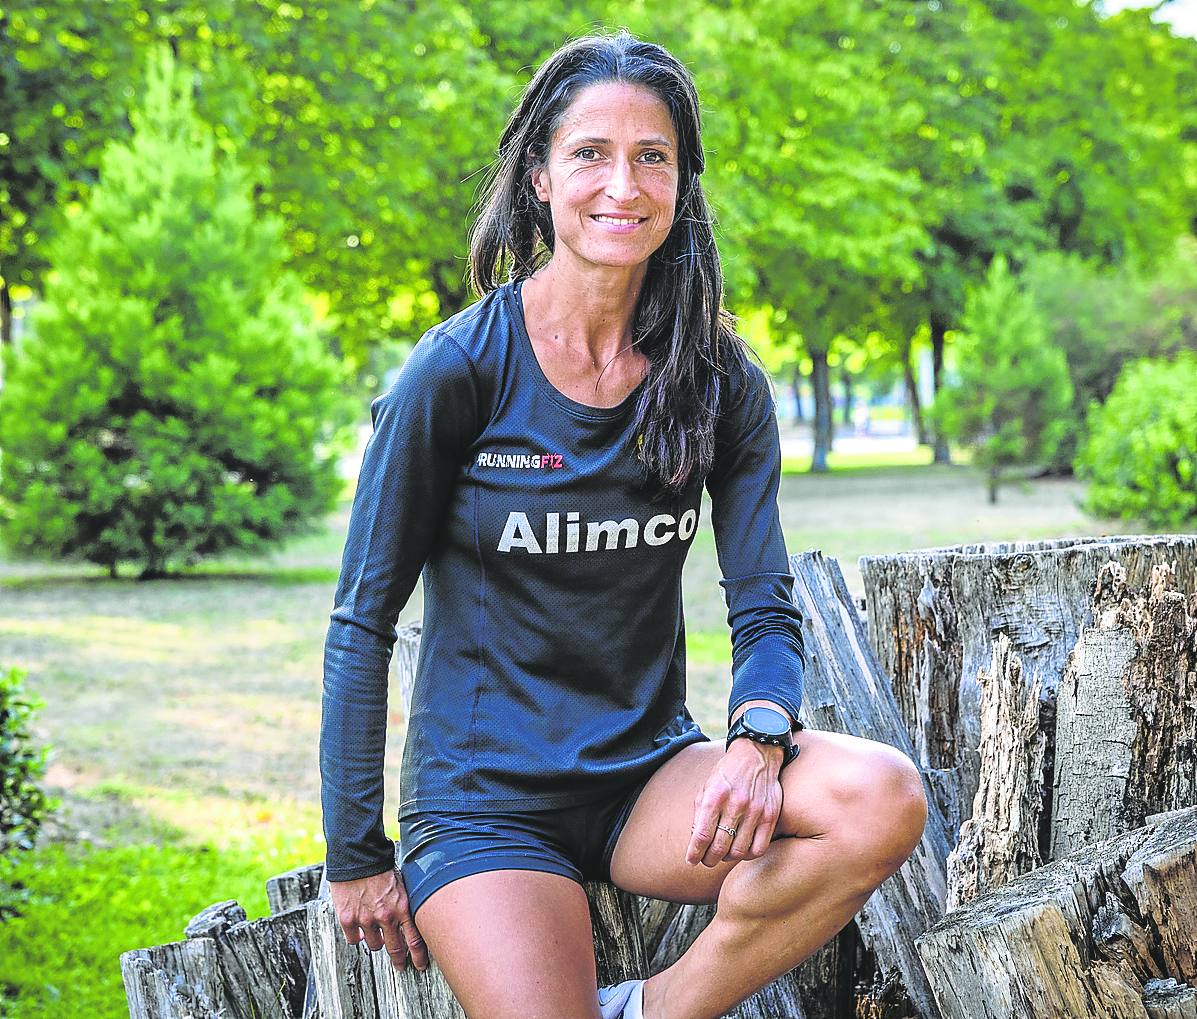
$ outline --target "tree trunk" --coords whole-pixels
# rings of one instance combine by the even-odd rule
[[[853,424],[853,378],[846,368],[841,368],[841,381],[843,396],[843,403],[841,420],[844,425],[850,428]]]
[[[820,473],[828,471],[827,456],[831,449],[833,432],[832,409],[827,351],[812,348],[809,352],[812,360],[812,370],[811,379],[815,405],[814,422],[814,445],[811,469],[812,473]]]
[[[12,304],[11,293],[7,279],[0,279],[0,346],[11,345],[13,341],[12,314]],[[0,375],[0,382],[4,381],[2,375]]]
[[[794,396],[794,405],[795,409],[794,424],[803,424],[807,420],[804,410],[803,383],[803,376],[799,364],[795,363],[793,368],[791,385]]]
[[[937,317],[933,315],[930,321],[933,359],[933,387],[937,398],[944,384],[943,371],[944,365],[945,323]],[[939,464],[951,464],[949,447],[945,436],[937,429],[934,438],[934,449],[933,462]]]
[[[1102,565],[1113,559],[1125,569],[1128,586],[1141,587],[1149,581],[1153,565],[1175,563],[1175,585],[1188,592],[1197,587],[1197,535],[1119,536],[962,545],[922,550],[899,555],[862,557],[860,561],[868,620],[868,638],[885,675],[892,677],[895,700],[914,749],[914,760],[924,768],[951,833],[968,818],[979,785],[980,707],[980,673],[992,663],[997,635],[1004,633],[1021,659],[1024,682],[1037,676],[1041,686],[1040,723],[1047,740],[1044,783],[1049,790],[1052,783],[1056,694],[1066,661],[1091,613],[1090,594]],[[1045,802],[1039,852],[1046,859],[1050,804]]]
[[[132,1019],[214,1019],[219,1016],[229,1019],[250,1019],[254,1016],[272,1016],[281,1019],[301,1019],[308,967],[308,916],[305,906],[247,923],[245,911],[234,901],[225,901],[206,908],[186,926],[186,941],[126,952],[119,958]]]
[[[1076,852],[1019,878],[951,913],[915,940],[919,954],[944,1019],[1128,1019],[1134,1017],[1190,1015],[1197,983],[1197,947],[1192,934],[1197,915],[1197,807]]]
[[[904,382],[911,418],[916,433],[918,445],[929,445],[930,441],[923,415],[912,363],[912,340],[908,337],[903,341],[901,358]]]
[[[837,562],[815,550],[789,557],[795,580],[793,597],[803,616],[803,637],[810,663],[804,682],[804,706],[815,728],[863,737],[896,747],[916,761],[914,750],[888,682],[874,654]],[[909,860],[872,895],[856,920],[864,943],[874,954],[885,977],[900,981],[919,1015],[935,1015],[929,988],[910,936],[942,916],[946,895],[946,860],[953,836],[936,807],[934,797],[928,792],[929,815],[921,842]]]
[[[1050,854],[1053,860],[1079,847],[1105,840],[1145,823],[1148,816],[1197,804],[1197,593],[1177,590],[1171,564],[1154,566],[1149,583],[1139,590],[1129,589],[1124,568],[1111,561],[1100,571],[1092,604],[1093,623],[1084,630],[1068,662],[1059,689]]]

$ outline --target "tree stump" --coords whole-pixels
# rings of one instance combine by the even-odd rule
[[[1143,824],[1148,814],[1197,803],[1194,774],[1197,763],[1197,626],[1187,604],[1195,598],[1172,588],[1172,566],[1156,565],[1145,589],[1129,589],[1122,566],[1110,560],[1099,570],[1089,611],[1074,649],[1068,654],[1055,708],[1056,730],[1049,733],[1043,725],[1041,674],[1029,671],[1006,633],[995,635],[991,665],[981,671],[979,782],[970,817],[962,824],[959,843],[949,858],[949,909],[1079,846],[1109,838]],[[1041,781],[1048,759],[1053,760],[1054,792]]]
[[[803,635],[809,659],[804,692],[805,708],[816,728],[852,734],[896,747],[914,759],[913,748],[887,678],[872,650],[837,561],[813,550],[789,557],[795,580],[795,600],[804,618]],[[856,919],[862,939],[876,957],[885,986],[900,981],[914,1009],[921,1015],[936,1015],[930,990],[911,937],[943,916],[946,894],[946,860],[953,838],[928,791],[929,816],[921,842],[910,859],[874,893]]]
[[[939,1006],[946,1019],[1138,1019],[1154,1015],[1184,1015],[1193,1003],[1192,990],[1197,984],[1197,954],[1192,930],[1197,922],[1197,807],[1167,815],[1158,822],[1081,849],[982,895],[947,915],[915,941]]]
[[[950,831],[956,832],[969,815],[979,782],[980,704],[979,674],[991,662],[996,635],[1004,633],[1022,662],[1023,674],[1041,678],[1041,725],[1049,740],[1043,784],[1051,789],[1055,698],[1067,658],[1089,618],[1090,598],[1099,569],[1112,559],[1124,569],[1128,586],[1143,587],[1155,565],[1173,564],[1175,585],[1190,592],[1197,583],[1197,535],[1134,535],[1021,542],[1000,542],[925,549],[897,555],[861,557],[860,566],[865,585],[869,640],[885,675],[892,677],[895,700],[915,751],[915,760],[925,768]],[[1040,832],[1042,855],[1047,853],[1047,830]]]
[[[1167,564],[1154,567],[1148,584],[1138,591],[1128,587],[1125,569],[1112,561],[1100,570],[1092,605],[1092,624],[1085,628],[1068,662],[1059,690],[1050,857],[1054,858],[1143,824],[1149,814],[1197,804],[1197,590],[1176,591],[1173,569]]]
[[[252,1019],[266,1015],[282,1019],[301,1019],[309,965],[309,944],[307,914],[303,906],[247,923],[245,912],[234,900],[208,906],[187,925],[185,941],[122,953],[120,960],[131,1019]]]

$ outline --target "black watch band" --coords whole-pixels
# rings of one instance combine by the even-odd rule
[[[774,709],[761,706],[747,709],[733,724],[727,735],[725,750],[729,748],[733,740],[740,738],[748,738],[763,745],[775,745],[783,747],[785,752],[779,772],[795,759],[800,753],[800,747],[793,739],[793,732],[785,715]],[[796,723],[793,729],[802,730],[802,723]]]

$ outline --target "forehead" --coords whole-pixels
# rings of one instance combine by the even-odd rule
[[[558,135],[561,140],[575,133],[601,134],[611,138],[626,136],[640,138],[651,134],[660,135],[672,143],[676,142],[675,133],[669,109],[654,93],[644,88],[624,83],[605,82],[589,86],[579,92],[565,112]]]

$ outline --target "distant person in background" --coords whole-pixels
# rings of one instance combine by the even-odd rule
[[[700,176],[705,166],[698,95],[687,69],[664,49],[623,32],[571,40],[535,72],[499,140],[498,157],[470,244],[471,283],[481,299],[426,332],[388,391],[371,404],[373,432],[364,452],[325,649],[320,757],[328,887],[346,938],[425,969],[431,952],[470,1019],[697,1019],[718,1016],[814,952],[849,922],[877,886],[907,859],[923,833],[927,807],[918,770],[898,749],[862,738],[805,728],[799,719],[806,656],[778,508],[780,441],[771,386],[723,306],[722,272]],[[684,903],[719,903],[717,916],[676,964],[652,978],[598,988],[584,879],[606,879],[631,892]],[[695,534],[706,488],[733,644],[727,739],[711,740],[688,712],[681,571]],[[382,820],[388,672],[398,617],[423,574],[424,618],[400,775],[399,866]]]

